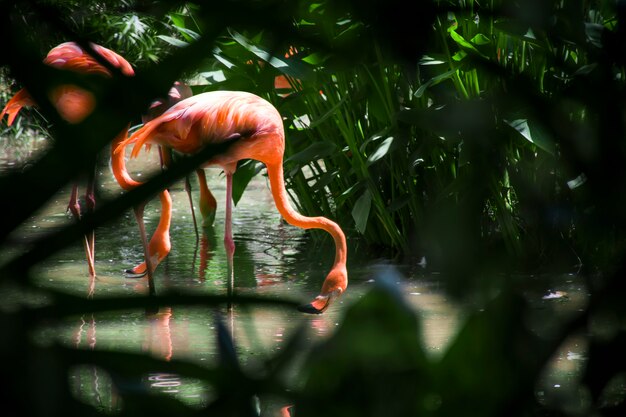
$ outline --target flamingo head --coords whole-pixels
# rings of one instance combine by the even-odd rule
[[[347,287],[347,271],[346,271],[345,265],[338,264],[329,273],[324,282],[321,294],[316,297],[312,302],[298,307],[299,311],[311,314],[321,314],[328,308],[330,304],[344,292]]]

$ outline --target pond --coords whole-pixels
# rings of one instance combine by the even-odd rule
[[[276,210],[264,176],[259,175],[251,182],[234,212],[234,287],[240,293],[279,296],[308,302],[316,295],[334,257],[331,239],[312,239],[310,234],[282,222]],[[34,336],[43,343],[53,341],[77,348],[144,352],[164,360],[180,359],[208,365],[216,360],[215,317],[210,308],[171,307],[149,315],[140,310],[116,311],[85,315],[37,330]],[[349,286],[347,292],[322,315],[307,315],[286,307],[241,308],[236,305],[223,313],[244,369],[254,369],[255,364],[281,349],[294,330],[303,324],[308,328],[307,341],[314,345],[332,335],[346,309],[371,288],[377,265],[391,263],[353,249],[361,246],[349,241]],[[80,243],[52,255],[36,272],[38,285],[86,297],[90,294],[94,298],[128,295],[146,296],[148,289],[146,280],[126,278],[124,270],[140,262],[143,254],[134,217],[130,211],[122,217],[96,230],[96,280],[90,283],[83,248]],[[218,294],[227,291],[227,261],[223,244],[225,179],[219,171],[207,170],[208,182],[219,204],[214,228],[201,230],[200,241],[196,240],[188,199],[181,181],[171,187],[174,209],[171,229],[172,251],[155,272],[156,289],[183,289],[198,294]],[[434,356],[442,354],[462,323],[462,309],[445,294],[439,272],[416,266],[404,266],[405,276],[395,282],[421,320],[426,350]],[[526,277],[529,299],[539,314],[567,314],[581,308],[587,300],[582,278],[572,273]],[[586,346],[583,339],[573,338],[565,344],[554,358],[537,392],[538,398],[547,401],[574,387],[584,362]],[[101,409],[113,410],[118,406],[110,377],[97,367],[81,367],[73,370],[71,382],[76,397]],[[66,211],[70,188],[61,191],[16,233],[15,251],[21,250],[21,244],[73,220]],[[197,381],[166,373],[154,373],[145,377],[143,388],[172,396],[192,406],[203,406],[209,399],[207,388]],[[97,176],[99,198],[111,198],[122,193],[105,162],[99,165]],[[129,162],[129,168],[138,179],[159,165],[155,151]],[[156,200],[147,206],[145,217],[148,231],[158,223],[159,207]],[[18,156],[5,147],[0,170],[10,169]],[[36,144],[22,150],[21,159],[27,158],[39,148]],[[197,190],[196,178],[191,177],[192,187]]]

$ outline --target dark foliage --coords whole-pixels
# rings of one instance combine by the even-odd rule
[[[257,415],[255,400],[270,397],[292,406],[296,415],[372,415],[503,416],[625,415],[624,360],[625,193],[624,86],[624,2],[581,1],[485,2],[424,2],[415,9],[400,1],[334,2],[250,1],[190,2],[198,36],[185,37],[186,48],[171,48],[158,64],[147,59],[136,77],[99,80],[55,70],[41,64],[42,55],[61,40],[74,40],[85,46],[98,33],[72,1],[4,1],[0,1],[0,34],[4,42],[0,62],[33,96],[52,127],[53,147],[25,169],[0,175],[3,206],[0,247],[6,247],[10,235],[55,192],[88,167],[114,136],[154,98],[162,95],[174,81],[204,65],[217,44],[224,58],[236,48],[247,52],[238,59],[251,60],[255,43],[280,52],[295,44],[325,60],[286,66],[293,81],[301,78],[303,89],[274,101],[290,119],[306,110],[317,117],[319,130],[341,138],[354,138],[354,126],[342,127],[339,117],[310,98],[321,90],[329,98],[323,105],[340,110],[348,124],[366,108],[369,122],[382,130],[365,142],[312,143],[316,129],[290,129],[294,142],[289,155],[292,190],[305,189],[300,167],[310,164],[322,181],[311,205],[337,212],[343,219],[354,218],[358,227],[387,231],[385,245],[424,252],[441,266],[450,295],[472,302],[463,326],[440,359],[426,356],[417,316],[385,282],[399,279],[394,270],[376,270],[377,286],[348,310],[335,334],[305,356],[298,386],[290,386],[283,377],[300,352],[301,333],[296,333],[259,374],[249,375],[240,364],[230,335],[217,316],[218,364],[208,368],[181,361],[165,362],[142,355],[100,350],[88,351],[35,343],[30,336],[33,329],[81,312],[116,310],[122,305],[151,311],[172,304],[218,307],[233,302],[245,305],[293,305],[292,301],[237,297],[197,297],[166,294],[148,298],[89,300],[35,288],[32,268],[82,236],[85,231],[107,222],[195,168],[199,161],[223,148],[207,148],[73,225],[34,241],[30,250],[0,264],[1,286],[19,291],[41,291],[48,298],[45,306],[20,305],[0,312],[3,416],[98,416],[107,414],[77,401],[69,390],[68,373],[73,366],[89,363],[107,371],[122,399],[117,416]],[[563,244],[571,245],[583,263],[589,291],[589,304],[566,318],[542,317],[553,325],[550,334],[536,334],[527,304],[507,267],[534,258],[533,247],[549,248],[554,258]],[[578,383],[579,409],[541,402],[534,393],[541,373],[560,345],[574,334],[583,334],[589,342],[586,370]],[[216,396],[204,409],[192,409],[174,400],[127,387],[154,368],[196,378],[211,386]],[[45,98],[49,87],[69,80],[92,91],[101,105],[79,125],[66,125]],[[235,67],[226,79],[207,88],[272,89],[276,70],[266,66]],[[108,12],[139,13],[158,21],[184,4],[177,2],[99,2]],[[444,73],[418,65],[430,50],[449,50]],[[507,36],[489,39],[489,51],[473,31],[486,21]],[[376,86],[391,87],[387,100],[374,100]],[[499,46],[523,44],[528,53],[519,55]],[[514,188],[516,211],[508,210],[506,193]],[[328,192],[335,205],[313,201]],[[407,190],[405,200],[392,200],[399,187]],[[263,34],[245,47],[247,35]],[[115,91],[124,91],[125,101],[116,100]],[[610,330],[597,331],[598,319]],[[325,118],[332,120],[334,127],[323,127]],[[567,182],[578,177],[582,181],[569,187]],[[389,185],[388,176],[403,180]],[[413,91],[406,79],[417,80]]]

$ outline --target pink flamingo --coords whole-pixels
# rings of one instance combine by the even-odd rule
[[[93,74],[105,77],[111,77],[111,71],[101,64],[86,51],[74,42],[65,42],[51,49],[43,61],[46,64],[52,67],[87,74]],[[78,124],[91,113],[95,107],[95,99],[92,93],[75,85],[62,85],[49,92],[49,98],[61,117],[69,123]],[[6,113],[8,117],[8,126],[12,125],[16,116],[23,107],[37,105],[25,89],[20,89],[5,106],[0,115],[1,120]],[[119,69],[126,76],[135,75],[131,64],[118,54],[102,46],[91,43],[91,48],[114,67]],[[85,238],[84,243],[90,278],[95,278],[95,234],[92,230]],[[95,207],[94,189],[95,185],[95,173],[92,169],[88,176],[85,198],[87,212],[92,212]],[[77,195],[78,184],[74,182],[68,208],[76,220],[81,219],[81,209]],[[127,135],[127,128],[119,134],[118,138],[123,140]]]
[[[217,91],[199,94],[176,103],[161,115],[148,122],[127,139],[116,144],[113,154],[121,154],[127,145],[134,144],[131,156],[136,157],[143,145],[154,144],[170,148],[185,154],[193,154],[208,144],[221,143],[237,139],[227,151],[208,160],[202,167],[220,166],[226,174],[225,236],[224,241],[227,254],[231,260],[235,247],[232,235],[232,177],[239,160],[246,159],[258,160],[266,165],[272,194],[278,211],[289,224],[305,229],[316,228],[325,230],[333,237],[335,245],[335,261],[324,282],[320,294],[311,302],[299,310],[311,313],[322,313],[334,299],[345,291],[348,282],[346,265],[347,259],[347,246],[344,233],[336,223],[324,217],[307,217],[300,214],[291,207],[285,187],[283,175],[284,131],[281,115],[270,103],[255,95],[246,92],[226,91]],[[159,224],[160,242],[154,247],[155,252],[150,248],[149,257],[155,267],[169,252],[169,223],[170,213],[164,210]],[[121,171],[126,169],[122,166],[117,166]],[[124,171],[118,175],[128,175]]]

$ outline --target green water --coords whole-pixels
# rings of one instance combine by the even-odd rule
[[[239,292],[283,297],[308,302],[317,294],[334,258],[334,250],[330,241],[314,242],[309,234],[282,222],[275,208],[264,176],[258,176],[251,183],[234,212],[234,236],[236,247],[234,262],[234,288]],[[213,309],[170,307],[149,315],[140,310],[116,311],[80,316],[37,329],[32,336],[43,343],[54,341],[81,349],[103,349],[146,353],[164,360],[185,360],[210,365],[216,359],[215,318]],[[350,282],[347,292],[321,316],[309,316],[287,307],[242,308],[236,305],[230,310],[220,310],[234,341],[244,369],[254,371],[256,364],[280,350],[296,328],[304,324],[308,328],[307,345],[314,345],[332,335],[347,307],[362,296],[371,287],[376,265],[386,260],[368,258],[351,249],[348,267]],[[128,279],[122,271],[142,261],[142,250],[134,217],[130,211],[121,218],[96,230],[96,281],[89,280],[82,244],[78,243],[53,255],[34,272],[39,286],[95,298],[122,295],[145,296],[148,290],[146,279]],[[154,273],[157,292],[170,288],[183,289],[196,294],[225,293],[228,277],[226,254],[223,247],[223,206],[226,182],[218,171],[206,170],[210,186],[219,203],[215,227],[202,231],[200,241],[196,240],[189,203],[181,182],[170,189],[175,206],[171,230],[172,252]],[[417,267],[409,268],[410,274],[396,283],[421,319],[425,346],[432,355],[441,355],[462,322],[461,309],[446,296],[438,272]],[[572,273],[539,277],[527,276],[528,296],[539,314],[568,314],[582,307],[586,301],[585,290],[580,278]],[[537,392],[538,397],[548,400],[575,383],[583,366],[586,347],[583,340],[573,338],[559,351]],[[101,409],[112,410],[119,406],[110,376],[104,370],[91,366],[72,369],[70,382],[77,397]],[[70,188],[62,191],[15,233],[15,252],[22,250],[21,244],[73,220],[66,210]],[[183,379],[176,375],[155,372],[139,382],[144,388],[176,397],[192,406],[201,406],[211,399],[209,388],[192,379]],[[111,198],[122,193],[104,163],[97,171],[99,198]],[[135,175],[148,172],[159,164],[153,154],[128,164]],[[154,202],[146,206],[146,227],[150,230],[158,223],[159,206]],[[13,156],[5,153],[2,169],[8,169]],[[548,291],[561,291],[565,296],[545,297]],[[191,184],[197,189],[194,176]]]

